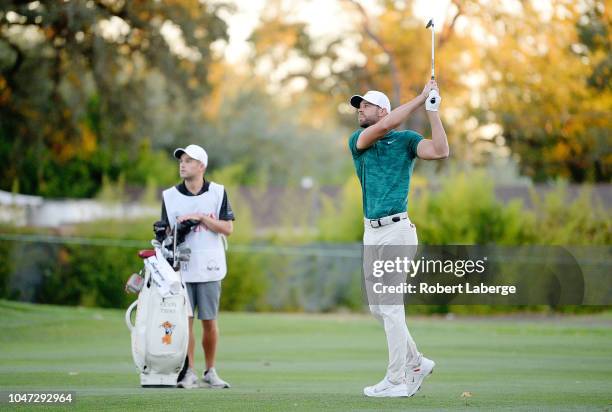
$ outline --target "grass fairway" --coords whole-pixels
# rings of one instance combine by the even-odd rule
[[[411,331],[422,351],[437,362],[436,370],[415,397],[395,399],[366,399],[362,394],[363,386],[374,383],[384,376],[387,355],[383,329],[367,315],[319,315],[222,313],[220,320],[222,337],[218,355],[218,369],[222,377],[234,385],[228,390],[141,389],[131,357],[129,333],[123,322],[123,311],[35,305],[0,301],[0,313],[4,324],[0,338],[0,391],[69,390],[76,392],[76,402],[68,410],[218,410],[462,410],[612,410],[612,315],[542,319],[510,319],[492,318],[447,320],[436,318],[408,319]],[[203,356],[200,349],[196,361],[199,367],[203,366]],[[473,394],[470,399],[460,398],[466,390]],[[5,402],[0,409],[9,409]]]

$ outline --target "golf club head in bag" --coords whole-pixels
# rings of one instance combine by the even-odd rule
[[[190,231],[199,224],[199,221],[191,219],[181,222],[177,222],[174,228],[173,241],[173,258],[172,265],[175,270],[179,270],[180,255],[182,250],[181,246],[185,240],[185,238]]]
[[[199,224],[199,221],[191,219],[193,220],[188,220],[178,223],[176,228],[177,238],[177,246],[183,243],[187,234],[191,232],[191,230]]]
[[[169,235],[170,227],[166,222],[158,221],[153,224],[155,239],[151,242],[154,248],[159,248],[170,265],[176,269],[178,261],[188,261],[191,251],[183,244],[187,235],[193,228],[200,223],[196,220],[189,220],[182,222],[176,224],[173,236]]]
[[[166,222],[159,220],[161,221],[157,221],[153,224],[153,228],[156,240],[161,243],[165,240],[169,233],[169,226]]]

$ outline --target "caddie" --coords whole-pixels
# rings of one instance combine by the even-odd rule
[[[223,186],[214,182],[205,180],[204,176],[208,163],[208,155],[202,147],[193,144],[183,148],[179,148],[174,151],[174,157],[179,160],[179,173],[183,182],[163,192],[162,219],[173,229],[176,224],[188,220],[196,220],[200,223],[185,237],[186,246],[192,250],[188,262],[181,262],[180,270],[182,278],[186,285],[194,316],[197,308],[198,317],[201,321],[203,330],[202,345],[205,357],[206,367],[203,373],[202,386],[212,388],[230,388],[229,384],[220,378],[215,369],[215,358],[219,332],[216,319],[218,314],[221,291],[221,282],[227,271],[225,252],[225,236],[232,234],[235,217]],[[193,317],[189,317],[188,369],[178,386],[185,388],[195,388],[200,386],[194,367],[195,338],[193,331]]]

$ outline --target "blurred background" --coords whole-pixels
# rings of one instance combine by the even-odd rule
[[[347,146],[348,135],[357,128],[355,110],[346,103],[351,95],[375,88],[388,93],[394,107],[415,97],[430,76],[430,33],[424,26],[432,16],[436,26],[436,75],[443,99],[441,114],[450,141],[451,157],[443,162],[416,162],[408,208],[422,244],[541,245],[611,245],[612,236],[611,54],[612,28],[608,1],[366,0],[171,1],[67,0],[63,1],[6,1],[0,9],[0,298],[67,305],[125,307],[134,299],[123,291],[125,280],[142,265],[135,253],[153,238],[152,223],[159,218],[161,191],[179,182],[177,162],[171,155],[174,148],[195,142],[210,153],[206,178],[224,184],[237,217],[228,253],[229,273],[224,283],[222,310],[331,312],[362,310],[360,280],[362,221],[361,194]],[[602,307],[490,307],[425,306],[408,309],[426,313],[515,311],[597,311]],[[420,110],[404,125],[426,136],[430,133],[424,110]]]

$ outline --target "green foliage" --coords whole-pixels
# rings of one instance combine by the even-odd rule
[[[172,156],[170,151],[153,150],[150,139],[146,138],[140,142],[134,163],[125,167],[125,179],[132,184],[150,184],[152,178],[157,185],[163,187],[169,187],[175,185],[178,178],[178,161]]]
[[[352,242],[361,241],[363,233],[363,216],[361,187],[356,176],[353,176],[343,185],[339,201],[335,202],[328,198],[322,197],[322,212],[319,221],[319,227],[320,239],[325,242]]]
[[[308,97],[297,97],[289,104],[284,103],[277,97],[266,92],[267,84],[260,79],[235,73],[230,67],[226,67],[216,92],[221,96],[206,103],[208,120],[200,136],[193,141],[203,146],[210,155],[210,166],[213,170],[239,164],[236,184],[255,186],[260,185],[297,186],[304,176],[311,176],[319,185],[330,184],[341,184],[350,161],[344,154],[344,146],[340,144],[348,132],[338,129],[334,121],[324,122],[331,115],[319,113],[318,124],[310,122],[313,116],[307,101]]]
[[[118,246],[78,244],[66,244],[53,251],[53,256],[48,256],[41,266],[43,277],[36,294],[36,301],[44,303],[108,307],[126,307],[136,296],[126,294],[123,288],[129,276],[142,268],[142,261],[137,255],[137,249],[146,249],[148,242],[153,236],[151,219],[142,219],[129,222],[113,220],[100,221],[76,226],[72,231],[72,236],[113,240],[117,238]],[[126,241],[142,240],[142,247],[126,246]]]
[[[337,310],[344,308],[361,311],[360,260],[355,257],[341,257],[333,251],[358,251],[363,229],[360,187],[355,177],[348,180],[342,190],[338,205],[327,199],[318,225],[321,244],[303,238],[299,253],[295,254],[282,250],[288,243],[278,241],[261,243],[257,241],[252,213],[236,186],[245,166],[233,166],[216,170],[206,177],[225,185],[237,218],[234,233],[229,237],[228,274],[223,283],[222,309],[227,310],[267,311],[272,310],[292,311]],[[578,198],[570,201],[566,185],[561,183],[546,194],[533,194],[533,208],[527,208],[516,201],[505,204],[495,200],[492,181],[484,172],[457,172],[444,178],[439,190],[429,193],[423,190],[413,193],[410,202],[410,217],[417,226],[420,244],[579,245],[608,245],[612,242],[610,213],[601,205],[592,204],[590,191],[587,187]],[[122,246],[67,245],[45,249],[47,255],[39,266],[44,272],[43,282],[36,297],[41,302],[95,306],[125,306],[133,297],[124,295],[123,286],[128,276],[142,267],[142,263],[136,256],[136,250],[125,240],[140,240],[144,249],[152,235],[152,217],[129,222],[107,221],[79,225],[71,229],[70,235],[87,238],[116,239]],[[412,313],[495,313],[522,310],[542,312],[593,312],[601,308],[532,306],[526,307],[457,307],[441,305],[410,307]],[[10,265],[15,257],[12,242],[0,242],[0,259],[10,263],[0,268],[0,293],[12,296],[7,287],[9,278],[23,275]],[[311,247],[319,251],[312,254],[307,253]]]
[[[129,249],[118,247],[103,247],[72,245],[66,245],[59,250],[56,265],[45,268],[43,280],[36,297],[36,302],[56,304],[108,307],[125,307],[134,299],[134,295],[125,294],[124,286],[127,279],[132,273],[139,270],[142,264],[141,259],[137,257],[135,249]]]
[[[100,188],[103,178],[103,171],[108,171],[108,176],[116,176],[116,166],[107,163],[108,157],[103,152],[94,154],[90,157],[82,154],[77,155],[69,161],[65,162],[54,158],[51,153],[45,153],[39,164],[29,156],[35,156],[32,150],[25,150],[23,159],[17,160],[17,164],[22,163],[21,166],[25,169],[23,175],[19,176],[22,193],[31,193],[49,197],[61,197],[65,196],[77,198],[92,197]],[[67,184],[67,182],[78,182],[78,184]]]
[[[559,182],[553,190],[545,194],[532,193],[533,209],[528,208],[518,199],[505,204],[495,199],[493,181],[482,171],[452,173],[442,179],[440,189],[429,193],[426,188],[410,195],[409,208],[410,218],[417,227],[419,243],[433,245],[458,244],[477,244],[520,245],[529,244],[552,245],[605,245],[612,241],[612,219],[609,212],[602,205],[591,202],[591,190],[587,185],[576,199],[570,201],[566,183]],[[363,222],[361,206],[361,191],[356,178],[350,178],[343,188],[339,204],[333,204],[330,199],[325,199],[320,224],[320,240],[331,242],[351,242],[360,241],[363,233]]]
[[[480,0],[453,1],[443,22],[436,22],[436,74],[444,99],[442,114],[454,154],[477,165],[489,157],[512,151],[519,163],[521,174],[537,181],[549,181],[560,177],[575,182],[609,182],[612,176],[612,157],[609,150],[612,101],[610,75],[612,67],[609,2],[594,0],[581,2],[553,1],[545,12],[537,0],[522,1],[510,8],[505,3]],[[306,85],[295,94],[310,94],[311,111],[317,119],[321,110],[332,112],[348,127],[354,127],[355,119],[346,103],[348,96],[370,89],[386,91],[395,107],[412,99],[422,88],[429,76],[429,60],[423,46],[430,44],[429,34],[411,3],[396,1],[380,1],[376,11],[355,1],[342,1],[344,14],[353,22],[350,29],[319,36],[309,33],[307,22],[291,15],[285,2],[268,2],[250,39],[253,44],[255,67],[265,67],[269,82],[287,90],[298,80]],[[426,135],[429,126],[423,110],[418,110],[406,120],[406,125]],[[304,64],[290,69],[285,62],[290,57],[298,57]],[[352,59],[339,50],[352,50]],[[460,29],[457,21],[463,21],[468,29]]]
[[[612,124],[609,114],[612,107],[612,88],[604,86],[609,75],[609,36],[601,26],[606,24],[601,12],[605,7],[602,1],[590,1],[582,5],[569,1],[554,11],[544,23],[534,1],[522,2],[523,13],[519,18],[500,3],[481,4],[478,17],[486,31],[499,41],[489,47],[482,47],[482,71],[489,74],[484,86],[488,91],[472,110],[482,123],[496,122],[503,130],[499,137],[518,158],[521,172],[535,181],[548,181],[561,178],[576,182],[609,182],[612,177],[612,158],[609,151],[609,137]],[[602,36],[608,40],[602,44]]]
[[[107,175],[103,175],[101,185],[98,189],[96,196],[100,200],[109,202],[125,200],[126,186],[128,181],[132,186],[145,186],[145,190],[142,201],[149,204],[154,204],[159,202],[159,187],[169,187],[174,185],[178,178],[178,165],[175,159],[170,156],[170,154],[164,151],[153,151],[149,139],[144,139],[141,143],[132,164],[130,159],[125,159],[126,164],[121,173],[114,179]]]
[[[266,291],[270,290],[271,285],[266,276],[265,269],[260,255],[248,253],[232,252],[230,245],[227,256],[228,273],[222,283],[222,296],[220,305],[222,310],[241,311],[251,311],[262,310],[268,307],[266,300],[265,302]]]
[[[150,239],[154,238],[153,229],[153,223],[156,219],[156,216],[131,220],[128,222],[120,220],[101,220],[93,222],[83,223],[76,225],[71,228],[69,233],[73,236],[82,237],[138,241],[143,241],[143,246],[147,246]]]
[[[160,202],[159,199],[160,196],[157,181],[154,176],[148,176],[146,181],[145,188],[144,192],[140,200],[143,204],[150,205],[159,205]]]
[[[102,179],[102,184],[96,197],[101,201],[110,203],[115,202],[119,202],[123,200],[125,196],[125,179],[123,174],[121,174],[116,182],[112,182],[108,177],[109,176],[104,175]]]
[[[5,298],[9,297],[9,283],[11,275],[13,272],[13,258],[12,260],[13,243],[8,241],[0,241],[0,262],[3,262],[0,266],[0,298]]]
[[[126,171],[126,183],[145,183],[147,174],[144,169],[163,167],[162,156],[156,154],[150,159],[138,159],[139,152],[134,150],[144,138],[151,138],[153,152],[172,145],[178,136],[191,138],[202,125],[202,116],[194,109],[210,91],[208,71],[213,59],[211,44],[228,38],[226,23],[218,16],[230,6],[220,3],[212,5],[188,0],[169,2],[129,2],[101,1],[45,2],[7,1],[0,4],[0,163],[8,165],[0,174],[0,189],[7,190],[17,178],[22,193],[58,197],[91,197],[97,192],[105,175],[112,181]],[[166,183],[167,172],[159,174],[160,184]],[[168,29],[174,32],[173,40],[168,40]]]
[[[579,196],[573,201],[568,200],[567,184],[559,181],[552,191],[543,195],[532,194],[535,212],[532,221],[534,221],[533,231],[539,244],[570,245],[608,245],[612,243],[612,217],[609,210],[604,207],[601,203],[592,201],[592,188],[588,186],[583,187]]]
[[[605,11],[606,5],[604,1],[590,0],[586,2],[584,15],[577,23],[578,36],[581,44],[587,47],[583,49],[577,48],[576,52],[581,56],[587,57],[591,63],[592,73],[588,79],[589,86],[600,90],[605,88],[612,89],[612,56],[609,52],[612,46],[610,10]]]
[[[417,196],[412,196],[409,207],[411,220],[416,224],[420,243],[436,245],[455,244],[501,244],[505,245],[522,244],[530,240],[530,216],[524,213],[520,203],[515,201],[505,206],[495,199],[492,182],[481,172],[468,174],[460,173],[443,181],[440,192],[429,193],[424,190]]]

